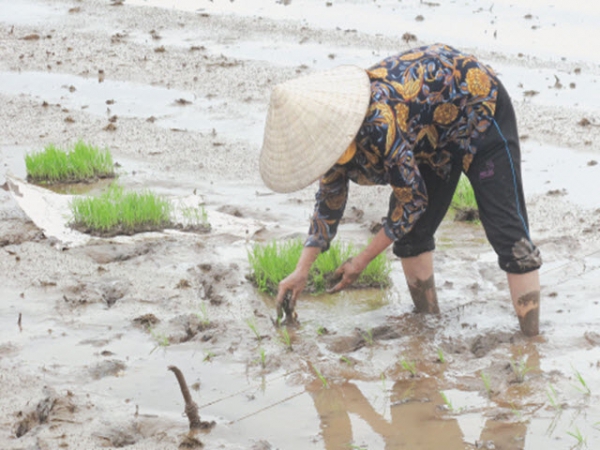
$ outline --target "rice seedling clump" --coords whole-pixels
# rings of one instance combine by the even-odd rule
[[[44,151],[27,155],[25,159],[27,175],[27,180],[34,183],[52,184],[57,183],[72,183],[90,181],[100,178],[110,178],[115,176],[112,156],[108,150],[102,150],[79,140],[70,151],[60,149],[51,144],[45,147]]]
[[[451,203],[451,207],[455,212],[454,220],[460,221],[475,222],[479,222],[479,212],[474,192],[469,180],[466,176],[461,175]]]
[[[172,206],[170,202],[151,192],[125,192],[122,187],[113,183],[107,190],[97,197],[86,197],[74,198],[71,205],[71,209],[73,216],[71,227],[77,230],[98,236],[114,236],[120,234],[130,235],[135,233],[147,231],[158,231],[171,226],[171,216]]]
[[[257,244],[248,252],[248,257],[251,271],[249,278],[257,287],[261,291],[274,296],[277,292],[279,282],[293,272],[299,259],[304,246],[302,240],[296,239],[282,242],[273,241],[265,245]],[[352,245],[334,241],[329,250],[320,254],[310,270],[306,290],[311,293],[322,293],[336,284],[334,272],[343,262],[360,252]],[[353,288],[370,287],[387,288],[391,283],[389,275],[391,269],[390,264],[384,253],[375,257],[352,286]]]

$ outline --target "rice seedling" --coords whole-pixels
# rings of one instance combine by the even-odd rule
[[[579,384],[575,386],[577,390],[578,390],[587,396],[591,395],[591,390],[583,377],[580,372],[575,369],[572,367],[575,373],[576,378],[579,383]]]
[[[301,239],[296,239],[283,242],[273,241],[265,245],[257,244],[247,253],[251,271],[249,278],[261,292],[265,292],[271,295],[275,295],[280,281],[293,272],[300,257],[304,245]],[[328,251],[320,254],[310,270],[307,287],[307,291],[314,293],[322,293],[329,287],[333,273],[345,261],[359,252],[352,245],[334,241]],[[353,286],[358,287],[386,287],[390,285],[389,274],[392,266],[383,253],[375,258],[365,269]]]
[[[280,339],[281,341],[285,346],[288,351],[292,351],[293,349],[292,344],[291,337],[286,327],[281,327],[278,332],[279,332]]]
[[[259,350],[259,358],[260,364],[263,369],[266,368],[266,353],[265,349],[261,347]]]
[[[447,411],[454,412],[455,410],[453,404],[451,401],[443,391],[439,391],[439,393],[441,397],[444,402],[445,407],[449,410]]]
[[[567,434],[577,440],[576,446],[573,448],[582,448],[583,446],[587,446],[586,438],[584,437],[578,427],[577,428],[576,426],[574,431],[568,431]]]
[[[380,375],[381,385],[382,390],[384,393],[387,392],[386,378],[385,373],[382,372]]]
[[[177,208],[180,214],[178,218],[180,221],[178,228],[184,231],[209,231],[211,227],[208,218],[208,214],[203,205],[196,207],[186,206]]]
[[[203,359],[204,362],[209,362],[216,356],[213,352],[209,350],[210,351],[205,351],[205,355]]]
[[[362,446],[350,443],[349,445],[348,443],[348,447],[353,450],[367,450],[367,447]]]
[[[442,349],[440,348],[438,348],[437,353],[438,357],[437,361],[443,364],[446,362],[445,356]]]
[[[341,356],[339,359],[340,361],[345,363],[346,364],[350,366],[354,365],[354,362],[347,357],[345,356]]]
[[[28,181],[36,183],[65,183],[87,181],[99,178],[115,177],[112,156],[108,150],[102,150],[78,140],[71,150],[66,151],[58,148],[51,144],[45,147],[44,151],[25,155],[25,161]]]
[[[560,411],[562,408],[561,404],[559,403],[557,393],[554,387],[550,384],[546,393],[547,395],[548,400],[550,404],[555,410]]]
[[[321,382],[323,387],[326,388],[330,387],[329,386],[327,379],[323,376],[317,368],[312,364],[311,365],[311,366],[313,370]]]
[[[254,317],[253,317],[246,320],[246,323],[249,327],[259,342],[263,339],[259,331]]]
[[[479,220],[478,208],[473,189],[468,178],[463,173],[461,175],[452,199],[451,207],[455,212],[454,220],[457,220],[473,222],[478,222]]]
[[[316,331],[318,336],[321,336],[327,334],[328,332],[325,326],[319,326]]]
[[[367,345],[368,346],[372,346],[374,345],[374,341],[372,329],[370,329],[364,332],[361,331],[361,334]]]
[[[523,418],[521,411],[517,408],[513,402],[510,402],[509,404],[511,408],[512,413],[520,420],[522,420],[522,416]]]
[[[144,231],[157,231],[171,225],[170,216],[172,205],[166,200],[149,191],[139,192],[125,192],[123,188],[116,184],[112,184],[109,189],[97,197],[87,197],[75,198],[71,203],[71,209],[73,217],[71,224],[72,228],[95,235],[112,236],[119,234],[131,234]]]
[[[203,302],[200,306],[200,312],[196,314],[196,315],[200,321],[203,326],[206,327],[210,324],[210,320],[206,304]]]
[[[480,374],[482,380],[488,396],[490,399],[492,395],[491,382],[490,377],[485,373],[482,371]]]
[[[523,382],[527,373],[533,369],[527,365],[525,358],[518,359],[518,361],[513,358],[510,361],[510,365],[516,377],[516,381],[519,383]]]
[[[181,208],[181,213],[186,222],[192,224],[198,224],[196,223],[207,224],[208,222],[208,214],[203,205],[198,207],[185,207]]]
[[[150,354],[151,354],[159,347],[164,349],[165,348],[170,345],[170,341],[168,337],[165,334],[157,332],[153,329],[149,327],[148,330],[154,339],[156,343],[155,347],[151,350]]]
[[[415,362],[407,360],[403,357],[400,362],[402,368],[410,373],[411,377],[415,377],[417,372],[416,370],[416,366]]]

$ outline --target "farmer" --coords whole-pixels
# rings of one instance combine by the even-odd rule
[[[473,188],[485,234],[498,256],[499,266],[507,275],[511,298],[523,333],[530,337],[539,334],[540,285],[539,281],[540,253],[530,238],[520,170],[520,152],[515,114],[508,94],[492,70],[474,57],[441,43],[418,48],[387,58],[367,70],[354,66],[343,66],[291,80],[273,87],[260,158],[260,173],[266,185],[277,192],[293,192],[320,180],[315,207],[304,249],[294,272],[280,282],[277,303],[281,307],[288,290],[291,311],[306,284],[309,270],[319,253],[327,250],[335,235],[347,201],[349,180],[361,185],[391,185],[389,208],[380,230],[362,252],[339,267],[336,272],[340,279],[331,292],[340,291],[354,282],[370,261],[393,244],[393,251],[400,259],[416,312],[439,313],[433,270],[434,233],[447,212],[461,173],[465,173]]]

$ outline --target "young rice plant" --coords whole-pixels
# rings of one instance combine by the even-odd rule
[[[478,209],[473,189],[468,178],[463,174],[461,174],[457,187],[452,198],[451,207],[455,212],[455,220],[459,220],[473,222],[477,222],[479,218]]]
[[[170,225],[170,217],[172,206],[168,200],[164,199],[149,191],[141,192],[125,192],[121,186],[112,183],[109,189],[97,197],[87,197],[75,198],[72,202],[71,207],[73,218],[71,225],[75,229],[95,235],[112,236],[119,234],[132,234],[143,231],[153,231],[160,230]]]
[[[260,291],[273,295],[277,293],[278,285],[280,281],[293,272],[299,259],[304,246],[301,239],[282,242],[273,241],[265,245],[256,244],[248,254],[251,270],[250,278],[256,285]],[[358,253],[354,246],[334,241],[329,250],[320,254],[310,270],[307,289],[310,293],[323,293],[329,286],[334,271],[345,261]],[[386,287],[390,285],[389,275],[391,268],[386,256],[382,253],[375,258],[365,269],[353,286],[358,287],[364,286],[375,287]]]
[[[28,181],[37,183],[68,183],[92,180],[98,178],[115,177],[112,156],[108,150],[101,150],[91,145],[78,141],[71,150],[67,151],[57,148],[51,144],[45,147],[44,151],[26,155],[25,160]]]

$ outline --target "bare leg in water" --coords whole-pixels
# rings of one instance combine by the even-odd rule
[[[426,252],[417,256],[404,258],[401,259],[404,273],[413,302],[418,313],[428,313],[439,314],[440,310],[438,304],[433,271],[433,252]]]
[[[507,274],[508,283],[514,308],[518,318],[520,327],[523,333],[528,336],[534,336],[539,334],[540,283],[538,269],[524,274]],[[439,309],[435,287],[433,269],[433,252],[426,252],[414,257],[402,258],[402,265],[412,299],[417,312],[439,314]]]
[[[513,305],[519,321],[520,327],[523,333],[528,336],[534,336],[539,334],[540,287],[539,274],[538,269],[524,274],[515,274],[507,273],[507,277]]]

